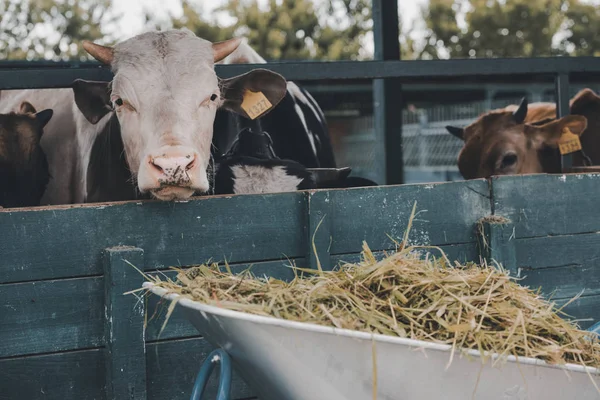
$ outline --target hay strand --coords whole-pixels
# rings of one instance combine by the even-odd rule
[[[176,282],[153,278],[154,284],[198,302],[237,311],[295,321],[451,345],[451,350],[446,368],[450,368],[456,352],[478,350],[483,364],[495,353],[494,365],[509,355],[541,359],[551,364],[573,363],[590,367],[600,367],[600,345],[598,337],[580,329],[575,323],[563,319],[564,312],[536,291],[522,286],[499,265],[451,263],[440,248],[441,257],[423,253],[424,246],[409,246],[407,232],[395,251],[378,260],[365,242],[359,263],[343,263],[334,271],[312,270],[294,267],[294,278],[289,282],[267,277],[255,277],[248,270],[239,275],[232,274],[227,264],[225,273],[220,270],[218,264],[202,265],[179,271]],[[376,395],[375,357],[372,394]],[[416,203],[407,226],[412,226]],[[171,315],[174,302],[166,315]]]

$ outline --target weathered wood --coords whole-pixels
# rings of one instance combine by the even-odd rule
[[[103,279],[99,277],[0,285],[0,357],[62,351],[103,346],[104,341],[104,329]]]
[[[88,350],[56,354],[5,359],[0,359],[0,399],[6,400],[105,400],[104,386],[105,380],[103,349]]]
[[[268,195],[223,196],[195,199],[185,203],[173,203],[153,201],[118,203],[107,205],[85,205],[0,211],[0,231],[4,233],[0,245],[0,283],[66,277],[97,275],[102,274],[102,250],[111,246],[128,245],[145,249],[146,269],[153,269],[161,265],[185,265],[217,258],[246,262],[305,257],[306,239],[302,234],[305,222],[305,204],[302,192]]]
[[[544,294],[551,295],[555,299],[559,299],[572,298],[582,292],[585,296],[600,295],[600,268],[592,266],[571,265],[563,267],[536,269],[520,269],[519,274],[523,279],[518,282],[522,285],[528,286],[534,289],[540,288]]]
[[[515,238],[549,236],[595,232],[600,231],[600,213],[598,213],[598,196],[600,184],[600,174],[538,175],[496,177],[492,178],[492,190],[494,198],[494,214],[505,217],[511,220],[515,226]]]
[[[331,196],[329,191],[306,191],[306,196],[308,220],[307,229],[307,247],[306,258],[308,261],[308,267],[314,269],[331,270],[330,255],[329,251],[332,239],[331,234],[331,227],[334,216],[332,212],[333,208],[330,199]]]
[[[479,260],[479,255],[477,247],[475,243],[465,243],[467,244],[450,245],[440,246],[440,248],[451,262],[455,261],[466,262],[475,262]],[[339,262],[356,263],[361,261],[361,253],[353,253],[351,254],[345,254],[335,255],[331,257],[331,262],[333,267],[339,266]],[[437,258],[442,257],[441,251],[432,248],[430,249],[422,249],[422,254],[425,255],[428,253],[432,256]],[[374,256],[379,260],[385,256],[385,252],[393,251],[393,248],[380,251],[373,252]]]
[[[599,294],[594,296],[583,296],[566,306],[563,311],[573,317],[568,319],[591,319],[589,320],[577,322],[582,329],[586,329],[596,322],[600,321],[600,307],[598,306],[600,303],[600,298]],[[564,304],[569,300],[564,299],[562,300],[557,300],[556,303],[560,306]]]
[[[206,340],[196,338],[171,341],[158,342],[147,345],[147,354],[148,400],[186,400],[190,398],[195,378],[205,358],[214,348]],[[243,381],[234,369],[232,374],[231,393],[231,399],[239,399],[252,397],[252,391]],[[217,380],[218,374],[213,374],[209,380],[204,398],[213,400],[216,396]]]
[[[478,220],[491,212],[488,186],[485,180],[468,181],[421,185],[383,186],[372,188],[360,188],[331,191],[330,202],[335,205],[331,230],[333,238],[331,254],[353,253],[361,250],[364,239],[374,251],[393,247],[393,243],[387,235],[395,239],[402,240],[415,200],[417,204],[417,214],[410,233],[410,242],[414,244],[441,245],[473,242],[477,239],[473,228]]]
[[[106,355],[105,363],[106,369],[106,400],[118,400],[122,399],[137,400],[146,400],[146,365],[144,335],[144,303],[131,294],[125,295],[124,293],[140,288],[144,280],[142,276],[133,266],[140,268],[144,262],[144,253],[142,249],[130,247],[114,247],[105,250],[104,271],[104,288],[106,317],[105,321]]]
[[[480,220],[477,225],[478,239],[478,245],[482,259],[486,261],[488,265],[494,265],[497,263],[510,272],[514,277],[517,273],[517,268],[515,244],[514,231],[514,226],[508,219],[495,216],[488,216]]]
[[[534,287],[542,287],[545,293],[555,292],[555,298],[573,297],[583,290],[586,296],[600,294],[600,268],[598,264],[600,260],[600,234],[596,233],[587,234],[518,239],[515,243],[520,276],[525,277],[520,283]]]

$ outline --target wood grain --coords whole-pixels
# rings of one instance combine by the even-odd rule
[[[474,180],[439,184],[386,186],[331,191],[330,201],[334,205],[333,216],[331,254],[342,254],[360,251],[363,241],[367,241],[372,250],[392,249],[393,244],[388,235],[395,239],[402,239],[415,201],[417,202],[417,212],[410,234],[411,244],[442,245],[475,242],[475,223],[482,217],[491,213],[490,198],[487,182],[483,180]]]
[[[103,281],[101,277],[0,285],[0,358],[4,357],[98,347],[104,345],[104,314]]]
[[[102,349],[88,350],[64,353],[8,359],[0,359],[0,400],[104,400],[105,396],[104,388],[105,380],[104,358]]]
[[[595,232],[600,231],[600,214],[598,210],[598,195],[600,188],[600,174],[578,174],[556,175],[537,174],[532,175],[497,177],[492,178],[492,190],[494,202],[494,214],[509,218],[515,225],[515,238],[551,236]]]
[[[195,338],[152,343],[147,346],[147,356],[148,400],[186,400],[190,398],[195,378],[205,358],[214,348],[204,339]],[[252,397],[254,393],[241,379],[234,369],[232,378],[231,391],[231,399],[238,399]],[[216,399],[217,378],[218,374],[213,374],[209,380],[204,399]]]
[[[106,349],[105,354],[106,376],[106,398],[112,400],[124,399],[135,400],[146,400],[146,365],[144,335],[144,302],[139,300],[136,296],[126,293],[139,288],[140,274],[126,262],[142,265],[144,253],[141,249],[130,247],[106,248],[104,264],[104,281],[105,307],[106,313],[105,326]]]
[[[158,266],[183,265],[203,262],[209,259],[227,259],[231,262],[248,262],[281,259],[288,257],[305,257],[306,239],[301,233],[305,224],[305,202],[302,192],[271,195],[234,196],[197,199],[182,203],[147,201],[108,205],[87,205],[72,207],[39,208],[20,211],[10,210],[0,211],[0,232],[4,232],[0,245],[0,283],[30,281],[42,279],[98,275],[102,274],[102,252],[105,248],[124,245],[145,249],[145,269],[154,269]]]

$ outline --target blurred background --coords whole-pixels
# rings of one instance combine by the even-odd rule
[[[374,57],[370,0],[32,0],[0,0],[0,60],[88,60],[78,43],[86,39],[110,45],[147,30],[186,27],[205,39],[217,41],[240,35],[247,37],[251,46],[268,61],[303,60],[368,60]],[[401,59],[424,59],[568,56],[600,56],[600,0],[399,0]],[[403,85],[403,149],[406,183],[461,180],[456,165],[456,159],[462,143],[447,133],[444,126],[450,124],[464,127],[482,112],[516,103],[525,95],[529,101],[554,101],[553,85],[541,83],[489,84],[453,84],[444,85],[426,84]],[[301,82],[313,95],[324,110],[330,128],[338,165],[353,167],[353,174],[380,181],[373,163],[374,144],[372,83],[368,81],[337,81]],[[600,91],[599,84],[572,84],[572,95],[585,86]]]

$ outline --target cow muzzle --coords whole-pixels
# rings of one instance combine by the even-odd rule
[[[156,151],[151,153],[144,158],[138,172],[138,189],[143,193],[149,192],[156,198],[163,201],[182,200],[188,199],[196,192],[207,192],[209,188],[206,170],[197,152],[190,148],[181,146],[166,146]]]

